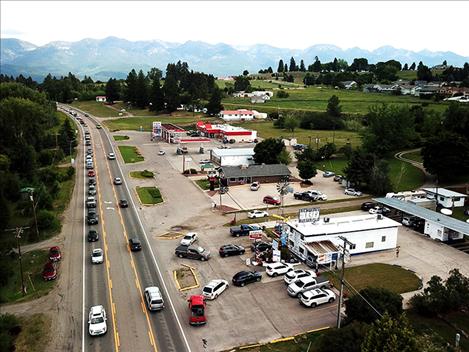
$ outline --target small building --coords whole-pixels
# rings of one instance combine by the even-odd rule
[[[96,96],[95,100],[97,101],[95,102],[105,102],[107,101],[106,96]]]
[[[226,121],[241,121],[250,120],[254,119],[254,115],[253,111],[244,109],[240,109],[238,110],[224,110],[220,112],[219,117]]]
[[[217,164],[221,166],[231,166],[235,167],[242,166],[247,166],[254,163],[253,157],[254,155],[254,148],[242,148],[222,149],[216,148],[211,150],[210,151],[210,160]]]
[[[286,222],[286,235],[288,236],[287,245],[291,252],[309,264],[317,263],[322,264],[327,264],[337,260],[339,253],[338,247],[343,245],[343,241],[338,236],[342,236],[354,244],[349,250],[350,255],[393,249],[397,247],[397,239],[398,229],[401,224],[393,220],[379,214],[377,215],[365,215],[331,218],[325,217],[321,218],[316,222],[301,222],[297,219]]]
[[[356,88],[358,85],[356,81],[343,81],[339,82],[344,86],[344,88],[348,90],[351,89]]]
[[[426,194],[428,199],[436,199],[437,203],[442,206],[446,208],[463,207],[466,199],[468,195],[456,192],[443,188],[423,188],[423,190]]]
[[[235,185],[255,182],[268,183],[278,182],[286,177],[290,177],[291,173],[287,166],[282,164],[264,164],[262,165],[236,166],[222,166],[221,172],[228,181],[228,185]]]
[[[257,137],[257,131],[245,129],[241,127],[233,126],[226,124],[217,124],[205,123],[201,121],[198,121],[196,126],[201,135],[212,138],[220,138],[227,141],[232,140],[236,142],[252,142],[256,141]]]

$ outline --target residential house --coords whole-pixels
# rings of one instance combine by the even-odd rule
[[[423,188],[422,190],[427,193],[427,198],[433,199],[437,199],[438,204],[446,208],[463,207],[466,199],[468,195],[456,192],[443,188]]]

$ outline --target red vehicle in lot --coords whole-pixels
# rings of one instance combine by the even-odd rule
[[[49,261],[49,262],[46,263],[43,269],[42,275],[43,279],[47,281],[54,280],[57,278],[57,271],[56,266],[54,262]]]
[[[57,246],[53,246],[55,247],[51,247],[49,251],[49,257],[50,261],[56,262],[61,260],[61,255],[60,248]]]
[[[276,197],[269,196],[265,196],[263,199],[263,203],[267,204],[276,205],[280,205],[281,203],[280,199],[279,199]]]
[[[204,296],[200,295],[193,295],[188,299],[189,305],[189,307],[191,314],[189,318],[189,324],[197,326],[206,324],[205,309],[206,304],[205,303]]]
[[[88,177],[95,177],[95,171],[93,170],[89,170],[88,173]]]

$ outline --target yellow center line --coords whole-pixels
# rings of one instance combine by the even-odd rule
[[[113,300],[112,291],[112,282],[110,272],[110,262],[108,254],[108,248],[106,238],[106,232],[104,226],[104,221],[102,205],[102,198],[99,185],[99,179],[98,170],[96,166],[95,171],[96,183],[99,202],[100,219],[99,220],[101,229],[103,236],[105,257],[108,264],[106,267],[106,275],[108,287],[109,297],[111,308],[111,312],[112,322],[114,337],[115,351],[119,351],[120,341],[118,332],[117,328],[116,317],[116,311],[115,304]],[[96,157],[95,144],[96,143],[92,143],[93,153]]]
[[[124,222],[123,216],[121,210],[119,206],[117,206],[117,212],[120,218],[120,222],[123,229],[123,234],[126,241],[128,251],[130,255],[131,266],[134,272],[136,285],[142,302],[144,302],[144,298],[142,292],[142,290],[139,279],[134,260],[128,244],[128,237]],[[147,310],[145,308],[143,311],[145,315],[149,331],[148,331],[150,342],[155,352],[159,352],[158,351],[154,338],[153,328],[151,324],[149,315]],[[108,160],[105,154],[106,166],[109,178],[111,183],[115,201],[115,204],[119,204],[118,199],[110,169]],[[102,142],[101,133],[100,135],[101,142]]]

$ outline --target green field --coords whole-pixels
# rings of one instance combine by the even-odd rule
[[[367,113],[370,106],[383,103],[402,105],[413,104],[420,104],[424,103],[428,104],[428,109],[433,109],[439,111],[443,111],[448,104],[422,100],[417,97],[401,96],[395,96],[387,94],[375,93],[367,93],[357,90],[334,89],[329,87],[312,86],[304,89],[288,89],[289,97],[281,99],[274,97],[262,104],[251,104],[249,98],[235,98],[231,97],[223,99],[223,105],[227,108],[231,109],[236,108],[245,108],[268,112],[280,110],[319,111],[326,111],[328,101],[331,96],[335,95],[339,97],[342,108],[342,112],[348,114],[363,114]]]
[[[12,276],[10,276],[7,284],[0,286],[0,302],[6,302],[21,301],[28,300],[40,297],[48,293],[55,285],[55,280],[45,282],[42,277],[42,270],[44,265],[48,260],[48,251],[44,250],[37,250],[22,254],[22,261],[24,277],[24,282],[27,293],[23,298],[21,291],[21,278],[19,270],[18,260],[16,256],[2,256],[1,263],[3,270],[11,270]]]
[[[125,112],[123,112],[124,115],[131,114],[134,116],[156,116],[156,113],[151,111],[147,109],[134,108],[130,107],[122,102],[115,102],[113,105],[114,108],[118,110],[125,109]]]
[[[367,264],[354,267],[345,268],[345,279],[358,291],[367,287],[378,287],[387,289],[393,292],[401,294],[401,293],[415,291],[420,287],[421,283],[420,279],[412,272],[395,265],[384,264],[380,263],[375,263],[371,264]],[[326,275],[333,281],[335,287],[339,287],[338,275],[336,271],[335,275],[327,273]]]
[[[163,202],[163,200],[160,191],[155,187],[137,187],[136,189],[141,203],[145,205],[157,204]]]
[[[133,146],[118,146],[118,147],[123,158],[125,163],[132,163],[139,162],[144,160],[143,156],[141,156],[137,148]]]
[[[119,112],[109,107],[103,103],[94,101],[74,101],[71,105],[89,113],[92,115],[99,117],[119,117]]]
[[[129,140],[129,136],[123,135],[114,135],[113,137],[115,141],[118,141]]]

